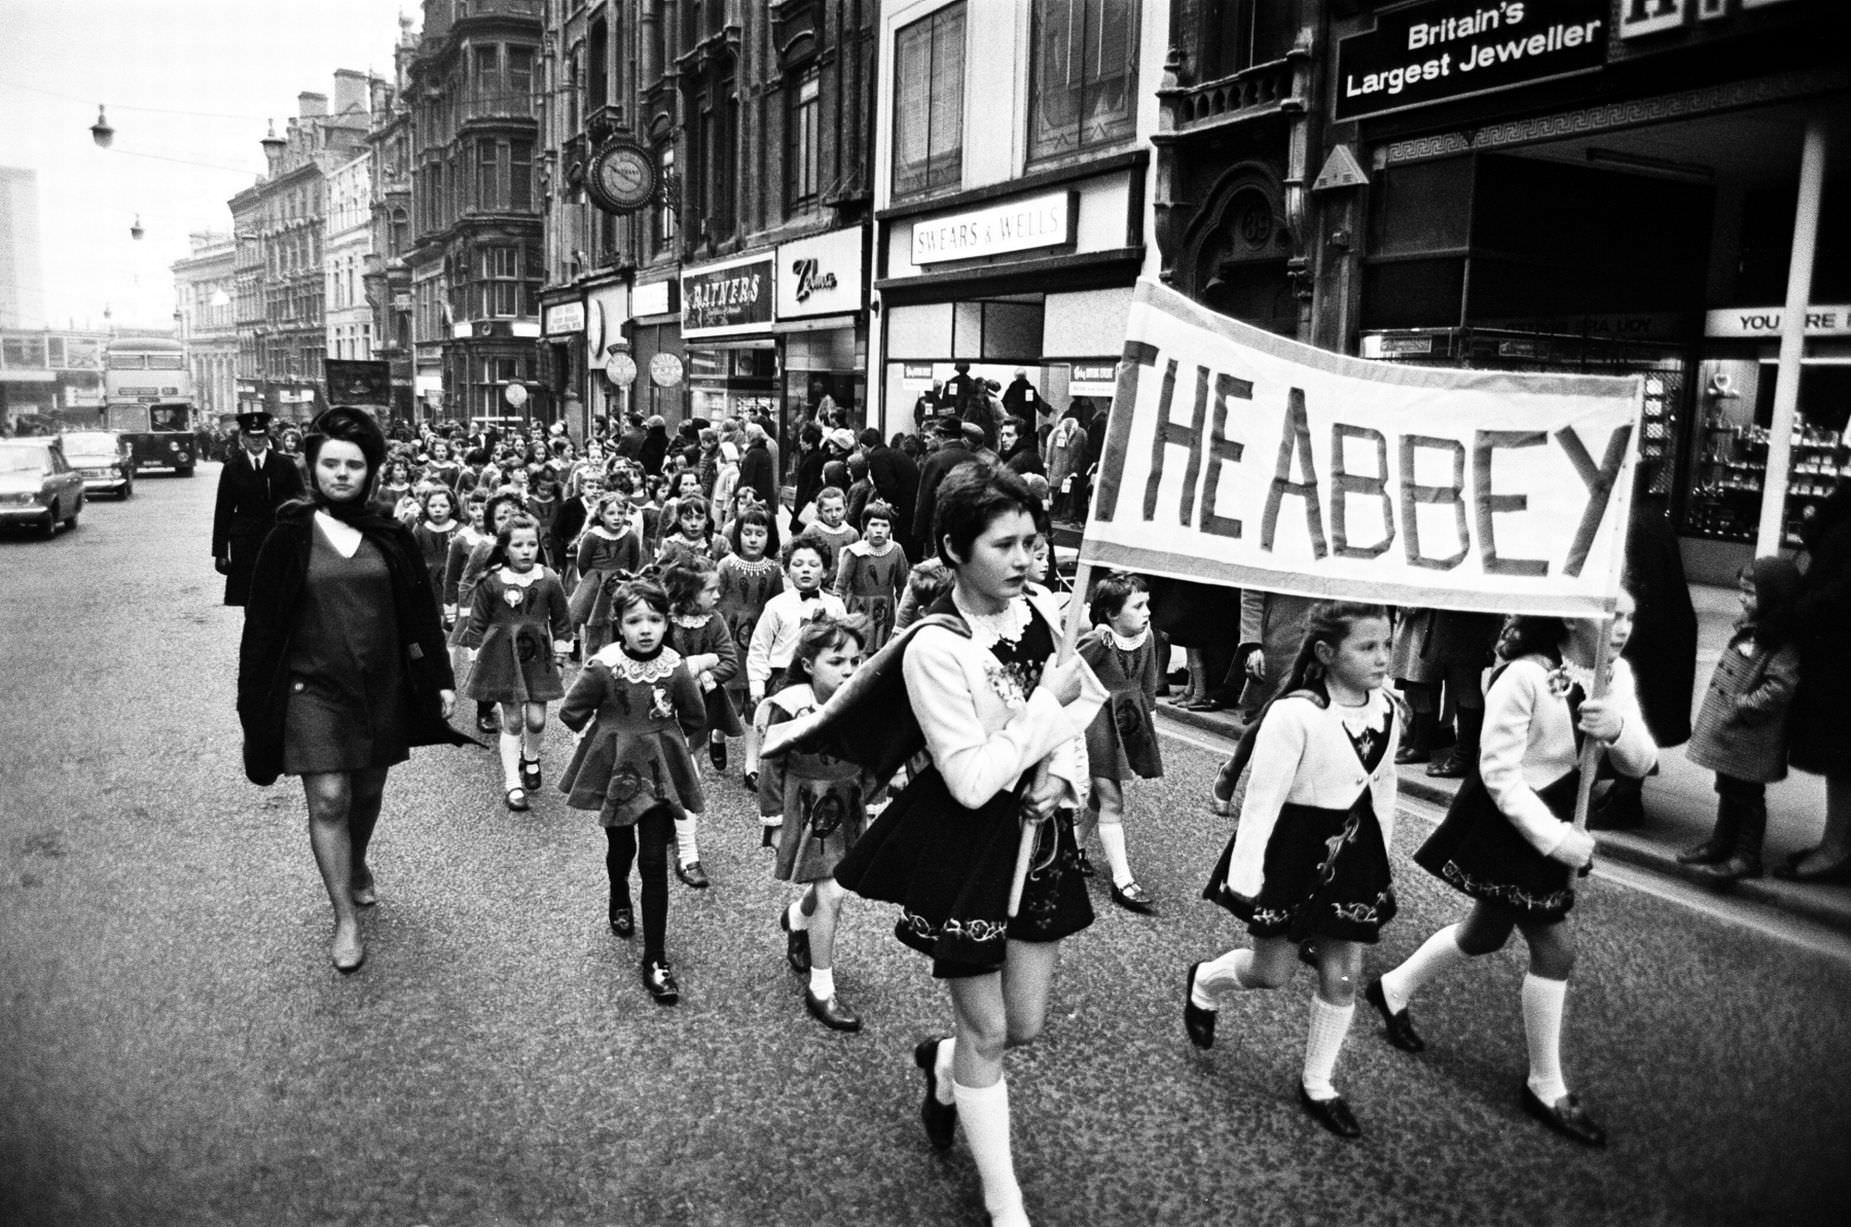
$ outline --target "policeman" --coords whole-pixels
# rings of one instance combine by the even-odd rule
[[[304,493],[299,467],[290,459],[274,452],[270,446],[271,415],[260,410],[238,414],[240,445],[224,462],[218,485],[211,550],[217,571],[226,576],[224,604],[236,607],[246,605],[257,552],[276,521],[276,509]]]

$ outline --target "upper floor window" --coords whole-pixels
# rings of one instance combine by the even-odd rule
[[[609,45],[608,26],[601,16],[590,24],[587,40],[587,74],[586,78],[587,96],[587,111],[594,112],[606,105],[610,97],[609,90],[608,55]]]
[[[1057,157],[1128,138],[1134,134],[1136,101],[1137,5],[1126,0],[1034,0],[1030,104],[1029,158]]]
[[[960,182],[962,174],[962,109],[964,82],[965,11],[962,3],[951,5],[897,31],[895,45],[895,86],[893,192],[898,197]]]
[[[506,52],[506,75],[505,84],[508,95],[509,109],[521,113],[527,113],[532,102],[534,53],[530,47],[507,47]]]
[[[663,190],[658,192],[655,230],[656,248],[657,252],[667,252],[672,249],[678,230],[678,209],[680,202],[680,186],[676,178],[676,156],[673,144],[664,144],[658,156]]]
[[[1265,3],[1260,0],[1224,0],[1220,3],[1205,6],[1201,18],[1200,61],[1199,78],[1206,81],[1219,79],[1284,57],[1292,46],[1297,33],[1297,18],[1293,6]]]
[[[820,173],[820,92],[818,74],[812,69],[798,80],[794,90],[787,91],[789,110],[787,118],[786,167],[787,207],[793,213],[814,208],[818,202]]]

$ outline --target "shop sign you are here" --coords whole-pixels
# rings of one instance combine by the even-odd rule
[[[1608,0],[1443,0],[1380,13],[1372,30],[1344,37],[1338,43],[1334,117],[1342,121],[1464,98],[1601,68],[1606,61]]]
[[[1597,617],[1611,609],[1618,589],[1643,393],[1640,377],[1525,374],[1368,361],[1305,346],[1221,316],[1158,284],[1140,281],[1131,308],[1093,504],[1080,551],[1082,562],[1223,585],[1437,608]]]

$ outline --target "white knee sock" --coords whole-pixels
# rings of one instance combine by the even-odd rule
[[[955,1052],[956,1038],[949,1036],[939,1041],[936,1047],[934,1061],[934,1074],[936,1085],[935,1099],[942,1104],[951,1105],[954,1101],[954,1091],[953,1060]]]
[[[1252,953],[1251,948],[1237,948],[1212,961],[1205,962],[1199,967],[1191,993],[1191,1002],[1199,1008],[1213,1010],[1218,1008],[1216,997],[1223,992],[1247,990],[1250,986],[1245,982],[1245,973],[1251,967]]]
[[[1339,1007],[1330,1004],[1314,993],[1311,997],[1302,1084],[1307,1094],[1316,1101],[1337,1097],[1332,1080],[1335,1065],[1354,1014],[1354,1004]]]
[[[499,753],[504,773],[504,786],[508,789],[520,786],[519,765],[523,739],[518,727],[514,732],[504,731],[499,736]]]
[[[1440,974],[1464,962],[1470,957],[1458,945],[1457,940],[1461,925],[1456,924],[1434,932],[1418,950],[1399,966],[1381,976],[1383,995],[1390,1009],[1397,1012],[1404,1008],[1415,993]]]
[[[684,867],[700,860],[698,844],[698,814],[690,813],[684,818],[674,819],[674,829],[680,865]]]
[[[1000,1079],[993,1086],[977,1088],[954,1084],[953,1091],[959,1118],[981,1179],[985,1206],[995,1224],[1026,1223],[1021,1191],[1014,1174],[1010,1142],[1010,1118],[1006,1080]]]
[[[1113,884],[1121,889],[1135,881],[1128,865],[1123,824],[1100,822],[1097,832],[1100,844],[1105,853],[1112,875]]]
[[[1563,1077],[1560,1060],[1560,1038],[1565,1007],[1567,981],[1546,979],[1532,973],[1526,975],[1522,983],[1521,1001],[1530,1066],[1528,1086],[1542,1103],[1552,1105],[1568,1092]]]
[[[786,912],[788,927],[793,932],[808,931],[810,918],[802,910],[802,896],[789,905]]]

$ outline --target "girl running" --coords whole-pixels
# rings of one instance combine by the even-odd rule
[[[640,971],[646,989],[658,1004],[675,1005],[680,994],[664,949],[667,912],[667,852],[677,818],[704,810],[703,792],[686,740],[705,724],[698,687],[679,654],[666,644],[671,604],[662,587],[646,579],[623,583],[616,594],[617,640],[591,657],[576,679],[560,711],[561,722],[575,732],[585,731],[559,785],[572,808],[596,811],[607,836],[606,866],[610,884],[608,920],[612,933],[627,939],[636,931],[628,880],[633,861],[640,867],[644,948]]]
[[[1150,780],[1164,774],[1154,722],[1155,697],[1162,670],[1151,630],[1148,586],[1140,576],[1115,570],[1094,586],[1089,612],[1095,631],[1081,640],[1077,649],[1113,697],[1087,729],[1087,750],[1092,780],[1085,827],[1096,829],[1112,876],[1110,898],[1120,907],[1140,914],[1154,911],[1155,897],[1137,882],[1129,869],[1123,823],[1123,781],[1132,774]]]
[[[495,495],[487,498],[478,531],[459,560],[454,551],[446,564],[445,604],[455,611],[448,640],[454,659],[466,658],[456,674],[466,682],[468,671],[466,660],[471,644],[468,639],[468,628],[475,589],[484,573],[500,532],[518,511],[518,503],[509,495]],[[477,730],[487,733],[497,732],[500,727],[493,702],[476,702]]]
[[[1398,712],[1386,686],[1391,644],[1389,615],[1383,606],[1330,601],[1311,607],[1300,649],[1282,691],[1258,726],[1248,789],[1237,832],[1211,875],[1205,895],[1247,922],[1253,945],[1189,967],[1184,1013],[1185,1030],[1197,1048],[1211,1048],[1221,996],[1229,993],[1283,987],[1294,973],[1300,943],[1316,938],[1318,985],[1313,996],[1298,1098],[1316,1122],[1341,1138],[1359,1137],[1361,1129],[1331,1080],[1352,1017],[1362,944],[1373,944],[1396,910],[1388,857],[1398,786],[1394,762]]]
[[[530,516],[516,515],[499,532],[483,578],[475,587],[467,636],[478,652],[468,682],[468,695],[478,701],[500,704],[500,754],[504,773],[505,803],[510,811],[529,810],[528,794],[541,786],[540,754],[548,702],[564,696],[560,661],[570,649],[571,626],[566,595],[555,574],[540,563],[540,528]]]
[[[1519,1095],[1524,1111],[1585,1146],[1604,1146],[1605,1134],[1566,1086],[1559,1054],[1568,978],[1576,956],[1567,914],[1574,904],[1573,877],[1593,861],[1594,839],[1571,822],[1577,793],[1579,741],[1594,736],[1621,775],[1642,777],[1656,760],[1656,749],[1639,710],[1631,668],[1620,655],[1631,632],[1634,599],[1623,591],[1609,630],[1611,678],[1605,699],[1588,698],[1602,622],[1548,617],[1512,617],[1497,644],[1504,663],[1490,682],[1476,771],[1467,777],[1445,818],[1414,857],[1417,863],[1475,901],[1466,918],[1431,935],[1413,956],[1369,985],[1365,996],[1382,1016],[1392,1045],[1418,1053],[1426,1046],[1413,1027],[1407,1004],[1424,985],[1467,960],[1500,950],[1514,929],[1522,933],[1531,954],[1520,995],[1531,1072]]]
[[[589,523],[577,542],[577,567],[580,577],[569,602],[572,619],[583,638],[583,653],[586,658],[611,642],[613,619],[610,599],[622,578],[641,569],[642,545],[632,526],[628,502],[621,494],[609,494],[595,504]]]
[[[862,519],[863,537],[840,552],[834,590],[851,612],[865,615],[870,625],[870,639],[865,648],[871,653],[880,649],[892,635],[899,599],[904,593],[910,569],[905,551],[893,538],[893,525],[898,516],[888,503],[876,501],[867,506]]]

